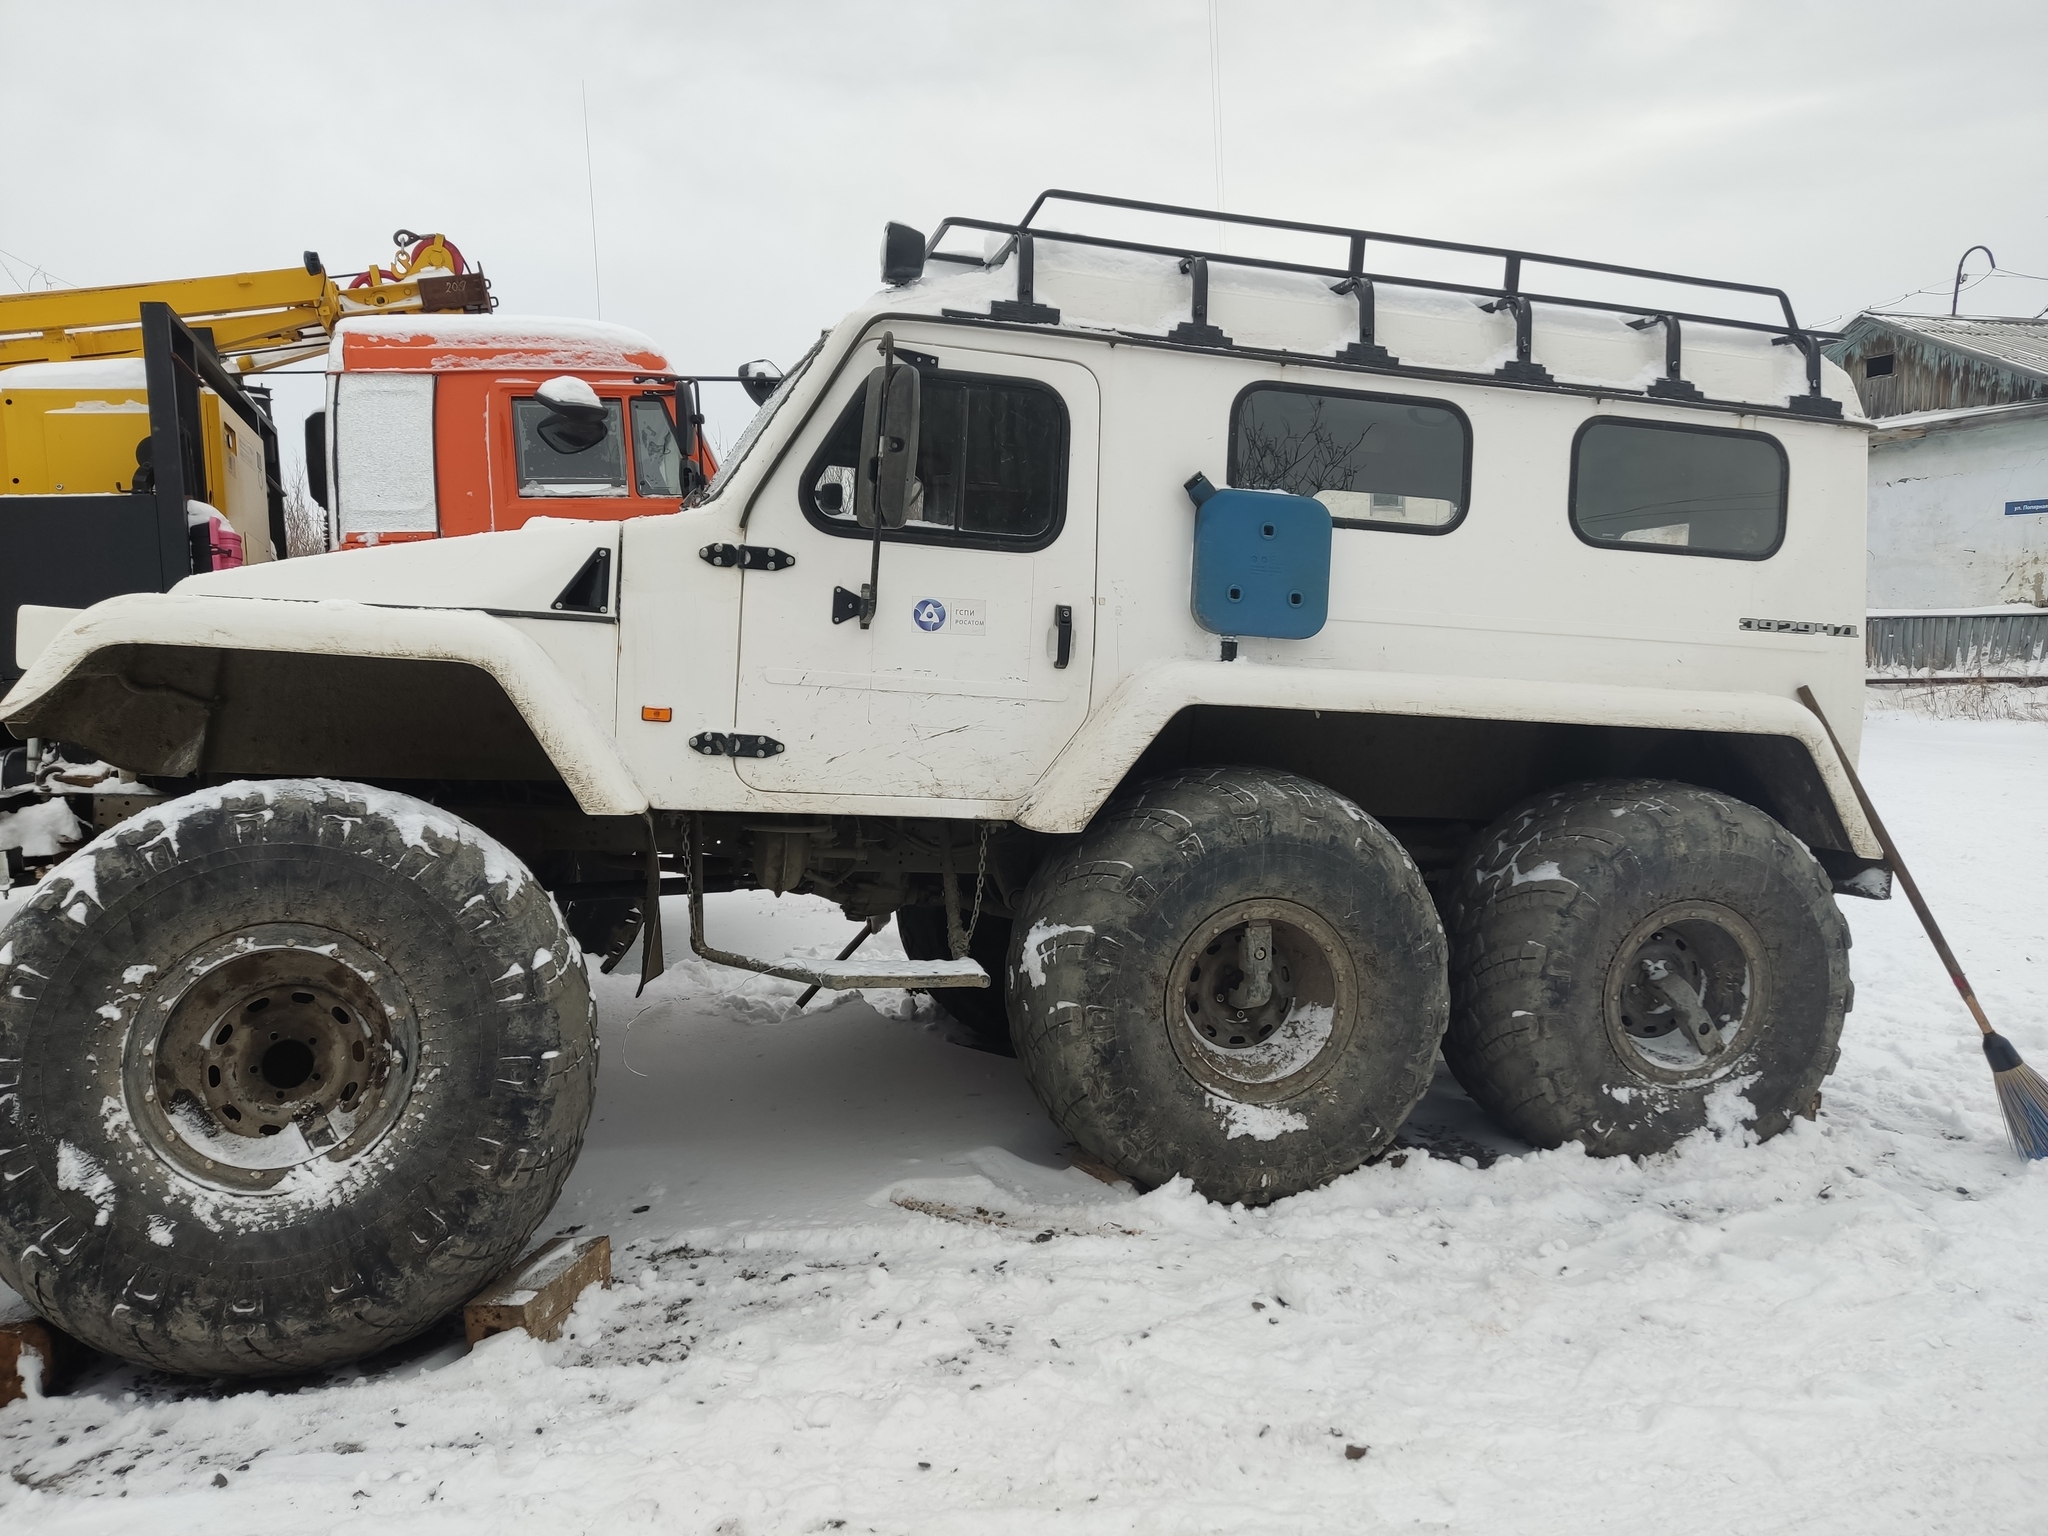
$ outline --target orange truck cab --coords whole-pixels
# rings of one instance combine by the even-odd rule
[[[626,327],[591,321],[487,315],[426,314],[360,317],[340,321],[328,350],[326,409],[306,419],[306,455],[310,490],[330,517],[330,542],[342,548],[516,528],[534,516],[614,520],[675,510],[686,493],[716,472],[701,432],[676,432],[678,402],[695,400],[651,339]],[[566,393],[583,415],[566,430],[560,401]],[[689,472],[683,442],[695,439],[695,474]],[[559,381],[580,380],[595,396]]]

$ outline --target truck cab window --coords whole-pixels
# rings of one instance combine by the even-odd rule
[[[633,430],[633,451],[636,493],[641,497],[674,498],[682,496],[681,451],[668,410],[660,398],[642,397],[631,401],[631,418]]]
[[[1336,526],[1427,533],[1448,532],[1462,517],[1468,501],[1471,432],[1463,414],[1448,404],[1288,385],[1257,385],[1242,392],[1233,410],[1229,478],[1234,487],[1280,490],[1323,501]]]
[[[1570,500],[1573,529],[1587,543],[1647,551],[1761,560],[1776,552],[1785,531],[1787,486],[1786,455],[1777,441],[1764,433],[1597,417],[1580,429],[1573,450]]]
[[[593,447],[566,454],[549,445],[540,434],[540,427],[552,415],[538,399],[528,397],[512,401],[519,495],[526,498],[623,497],[627,495],[622,401],[605,400],[606,433]]]
[[[904,528],[888,537],[1030,550],[1044,547],[1056,537],[1064,514],[1068,417],[1057,392],[1039,383],[933,371],[923,375],[917,476],[920,490]],[[866,536],[852,516],[855,467],[859,462],[863,396],[854,394],[804,476],[803,503],[807,518],[830,531]]]

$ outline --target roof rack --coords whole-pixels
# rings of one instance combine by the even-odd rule
[[[1538,304],[1626,315],[1635,330],[1662,324],[1666,342],[1666,373],[1644,391],[1648,396],[1702,402],[1702,393],[1681,375],[1681,324],[1688,322],[1768,334],[1776,344],[1797,346],[1804,359],[1808,393],[1790,398],[1786,408],[1799,415],[1839,419],[1841,404],[1821,392],[1821,347],[1837,335],[1800,327],[1788,294],[1778,288],[1505,248],[1204,209],[1060,189],[1042,191],[1020,222],[1010,224],[965,217],[946,217],[925,245],[925,260],[993,268],[1018,254],[1018,297],[993,303],[989,319],[1028,323],[1058,323],[1058,311],[1035,300],[1034,245],[1043,242],[1152,254],[1176,259],[1194,281],[1190,320],[1169,331],[1167,340],[1195,346],[1229,347],[1229,339],[1207,320],[1208,268],[1214,265],[1297,273],[1329,279],[1334,292],[1356,296],[1359,308],[1359,338],[1337,354],[1337,360],[1381,368],[1400,365],[1375,339],[1374,289],[1379,284],[1463,294],[1482,301],[1483,310],[1512,314],[1516,327],[1515,356],[1493,376],[1514,383],[1541,385],[1555,382],[1531,351],[1532,311]],[[1049,203],[1067,203],[1345,240],[1349,247],[1342,267],[1043,228],[1034,223]],[[1782,323],[1529,291],[1521,283],[1525,263],[1774,299],[1782,313]],[[1439,251],[1497,259],[1504,264],[1500,286],[1486,286],[1367,270],[1366,255],[1372,245]],[[955,228],[1008,236],[1000,250],[986,257],[938,249]]]

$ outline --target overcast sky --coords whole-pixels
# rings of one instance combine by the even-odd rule
[[[289,265],[311,247],[337,272],[388,259],[392,229],[443,230],[491,275],[504,313],[598,315],[653,334],[680,367],[711,373],[763,354],[785,364],[877,283],[879,228],[892,218],[928,229],[947,213],[1014,219],[1048,185],[1211,206],[1220,192],[1208,0],[1057,3],[733,4],[59,4],[0,0],[9,153],[0,157],[0,286],[112,283]],[[1231,209],[1537,249],[1784,286],[1812,324],[1876,305],[1944,310],[1958,255],[1981,241],[2012,271],[2048,275],[2047,5],[2038,0],[1773,0],[1412,3],[1218,0],[1222,200]],[[1996,277],[1965,292],[1964,312],[2032,315],[2048,307],[2048,282]],[[280,391],[285,443],[317,397],[302,379]],[[713,425],[729,441],[749,408],[729,390]]]

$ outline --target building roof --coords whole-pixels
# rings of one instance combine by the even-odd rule
[[[2048,317],[2026,319],[1934,316],[1871,312],[1859,316],[1845,334],[1845,343],[1868,325],[1917,336],[1935,345],[1974,356],[1997,367],[2048,383]]]
[[[1872,446],[1921,438],[1932,432],[1962,430],[2011,422],[2048,418],[2048,397],[1988,405],[1913,412],[1881,418],[1875,424],[1878,430],[1870,438]]]

